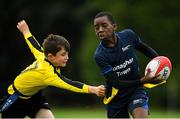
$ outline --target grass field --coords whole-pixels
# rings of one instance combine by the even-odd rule
[[[71,107],[67,108],[68,107],[64,108],[63,107],[58,109],[57,108],[53,108],[53,110],[52,110],[56,118],[106,118],[106,110],[103,108],[91,108],[87,107],[81,108],[69,108]],[[154,109],[150,111],[150,116],[148,117],[153,118],[180,118],[180,112],[176,111],[163,111],[155,109]]]
[[[98,108],[86,107],[76,107],[78,108],[72,107],[74,108],[70,107],[62,107],[60,108],[52,108],[52,112],[54,113],[55,118],[77,118],[75,119],[79,118],[83,119],[84,118],[88,119],[89,118],[100,118],[104,119],[108,118],[106,116],[106,111],[103,107],[99,108],[98,106]],[[180,119],[180,112],[178,111],[167,111],[154,109],[150,111],[150,115],[149,117],[154,119],[157,118],[170,118],[168,119],[176,118]],[[28,117],[26,118],[28,119]]]

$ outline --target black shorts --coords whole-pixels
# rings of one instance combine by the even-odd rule
[[[133,113],[131,112],[136,108],[141,107],[148,111],[148,96],[144,90],[144,89],[141,88],[137,89],[139,88],[135,89],[133,93],[130,95],[126,97],[124,96],[123,98],[119,98],[118,95],[106,106],[108,111],[108,118],[130,118],[129,113]],[[118,94],[122,93],[119,90]]]
[[[5,111],[1,113],[2,118],[26,118],[24,117],[29,116],[31,118],[35,118],[36,114],[39,110],[39,109],[43,108],[46,109],[50,109],[48,102],[47,102],[45,97],[41,95],[43,94],[42,93],[40,90],[39,92],[32,96],[31,98],[27,99],[20,99],[20,98],[15,101],[11,106],[10,108]]]

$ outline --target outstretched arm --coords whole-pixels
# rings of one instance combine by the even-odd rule
[[[153,58],[158,56],[158,53],[156,51],[146,44],[142,42],[141,41],[136,49],[140,51],[145,55],[150,58],[153,59]]]
[[[83,83],[78,81],[74,81],[70,79],[69,79],[61,74],[58,74],[58,78],[57,76],[53,76],[55,77],[50,79],[52,80],[47,80],[48,84],[50,83],[50,85],[61,88],[68,90],[70,90],[74,92],[85,93],[94,94],[100,97],[104,97],[106,92],[106,88],[102,85],[98,86],[87,85]]]
[[[25,20],[23,20],[17,23],[17,27],[19,30],[23,35],[26,41],[26,42],[28,45],[31,51],[37,60],[38,59],[44,59],[44,55],[43,50],[39,43],[38,42],[32,35],[29,29],[28,25]]]
[[[151,71],[148,71],[147,75],[139,79],[135,80],[120,80],[114,72],[112,72],[114,71],[110,72],[105,75],[106,79],[111,81],[111,85],[118,89],[118,88],[122,87],[120,88],[124,87],[128,87],[136,85],[140,85],[149,83],[152,84],[158,84],[162,82],[163,80],[158,78],[157,79],[158,75],[153,77],[150,77],[149,75]]]

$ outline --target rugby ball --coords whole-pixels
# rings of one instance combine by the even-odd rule
[[[170,59],[164,56],[159,56],[157,57],[156,57],[150,61],[147,65],[145,69],[145,74],[146,76],[147,72],[149,72],[149,76],[152,77],[159,75],[157,78],[165,80],[169,78],[167,77],[169,77],[172,70],[172,65],[170,60],[168,60]]]

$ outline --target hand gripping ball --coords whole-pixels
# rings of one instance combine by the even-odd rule
[[[172,70],[172,65],[170,60],[168,60],[170,59],[164,56],[160,56],[156,57],[150,61],[147,65],[145,69],[145,76],[149,70],[150,73],[149,76],[152,77],[159,75],[158,78],[165,80],[169,78],[167,77],[169,77]]]

